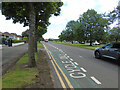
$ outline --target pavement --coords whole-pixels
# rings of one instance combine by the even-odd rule
[[[90,50],[76,47],[60,44],[58,44],[50,42],[42,42],[48,50],[52,56],[50,57],[53,57],[51,62],[56,65],[54,65],[54,66],[51,64],[52,69],[54,72],[53,76],[54,78],[55,84],[56,82],[59,87],[65,86],[68,88],[72,86],[74,88],[111,88],[111,89],[112,90],[112,88],[115,88],[117,89],[119,85],[118,84],[118,70],[119,66],[117,64],[114,60],[104,58],[102,59],[96,59],[94,56],[94,50]],[[57,70],[58,70],[59,76],[55,71]],[[56,70],[54,67],[56,66]],[[60,82],[63,81],[62,83]],[[54,60],[55,58],[55,62]],[[62,73],[61,71],[62,69]],[[61,80],[60,78],[61,76]]]
[[[5,70],[6,72],[6,68],[14,62],[18,60],[27,52],[28,48],[28,44],[18,43],[20,44],[13,44],[13,47],[11,47],[3,46],[1,50],[0,48],[1,55],[0,58],[3,58],[1,59],[2,61],[0,61],[0,64],[2,62],[2,66],[3,72]]]
[[[19,43],[12,43],[12,47],[19,46],[19,45],[23,45],[25,43],[23,42]],[[0,43],[0,49],[2,49],[2,47],[9,47],[6,45],[1,45]]]

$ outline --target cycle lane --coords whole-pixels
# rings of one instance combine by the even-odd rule
[[[75,89],[76,88],[99,88],[99,85],[98,84],[100,84],[102,83],[96,80],[97,82],[97,85],[95,82],[91,80],[86,71],[83,67],[81,67],[76,63],[78,62],[76,62],[65,53],[60,49],[47,43],[45,43],[45,44],[49,51],[55,59],[58,64],[69,80]],[[93,78],[95,79],[94,76]]]

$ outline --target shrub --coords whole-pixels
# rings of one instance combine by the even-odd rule
[[[13,38],[12,43],[16,43],[25,42],[22,40],[14,40]]]
[[[23,40],[27,42],[28,42],[28,37],[23,37]]]

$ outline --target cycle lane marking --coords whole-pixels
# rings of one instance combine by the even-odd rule
[[[94,86],[98,88],[99,87],[95,85],[96,82],[91,78],[86,77],[86,75],[82,74],[84,78],[85,76],[87,80],[88,79],[89,82]],[[78,71],[80,70],[75,70],[67,68],[71,65],[65,65],[65,67],[68,71],[69,72]],[[65,56],[67,57],[65,58],[70,60],[70,58],[72,62],[74,60],[69,57],[71,56],[68,56],[65,52],[64,55]],[[72,76],[74,78],[81,78],[82,76],[79,77],[77,76],[74,77],[73,75],[75,74],[73,73],[69,75]],[[82,67],[80,69],[84,72],[88,72]],[[61,52],[63,51],[60,49],[61,50],[57,49]],[[75,68],[77,67],[75,66],[74,66]],[[81,57],[83,56],[78,56]],[[82,73],[77,73],[80,74]],[[72,64],[71,66],[73,66]],[[62,62],[63,64],[63,61]],[[67,63],[68,63],[68,62],[67,61]],[[70,70],[72,71],[69,71]],[[100,83],[101,83],[101,82],[100,81]]]

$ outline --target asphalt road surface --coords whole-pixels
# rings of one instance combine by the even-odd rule
[[[25,44],[23,45],[22,45],[14,47],[4,47],[1,49],[0,50],[2,53],[2,65],[4,65],[8,63],[13,61],[19,57],[28,50],[28,46],[29,45]]]
[[[68,87],[79,88],[118,88],[118,67],[119,67],[114,60],[106,59],[96,59],[94,56],[94,51],[92,50],[84,49],[71,46],[60,44],[53,43],[49,42],[42,42],[48,50],[51,55],[51,57],[54,56],[52,57],[56,60],[55,61],[52,59],[54,61],[51,61],[53,69],[53,71],[56,71],[54,67],[56,66],[56,68],[58,71],[59,75],[56,73],[54,73],[54,78],[56,78],[57,83],[60,84],[60,87],[65,87],[70,88]],[[61,69],[63,71],[63,75],[61,71]],[[65,77],[66,75],[67,79]],[[57,65],[58,63],[58,67]],[[63,79],[63,83],[62,81]]]

